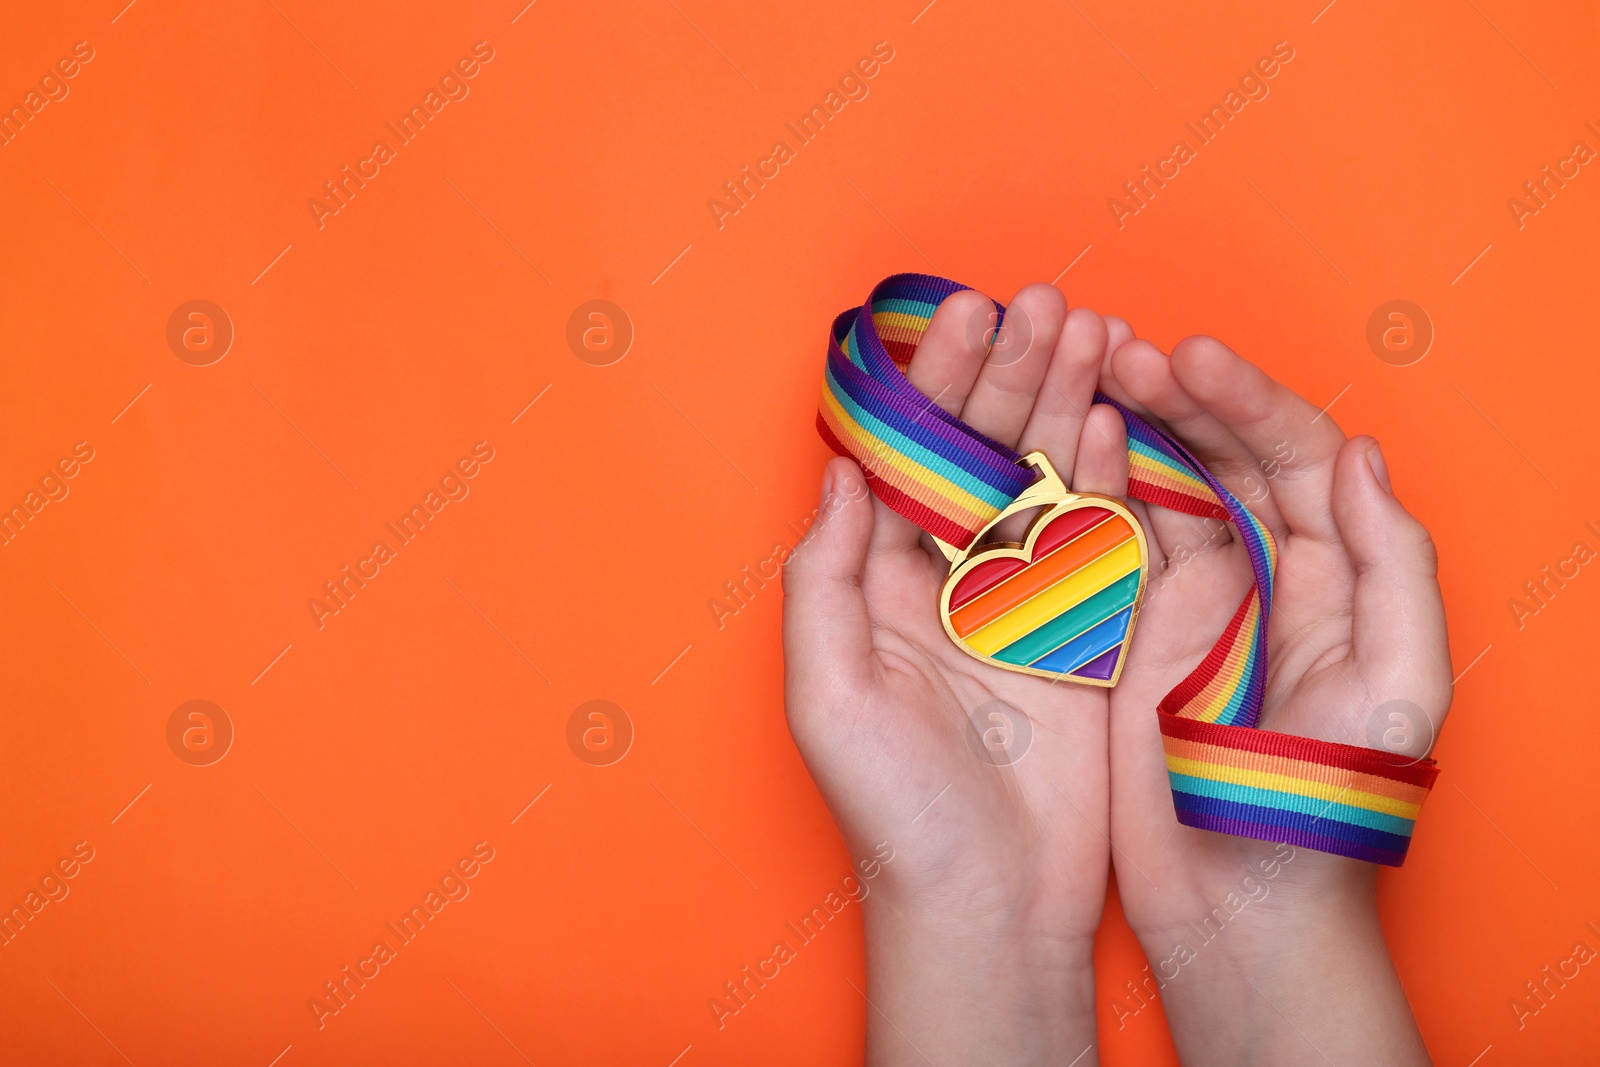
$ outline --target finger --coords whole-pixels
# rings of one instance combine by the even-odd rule
[[[947,297],[935,312],[906,370],[907,378],[914,387],[948,413],[959,414],[977,378],[986,354],[982,335],[968,328],[993,309],[993,302],[979,292],[965,290]],[[873,555],[907,551],[918,544],[922,531],[913,523],[880,502],[870,548]]]
[[[1135,334],[1130,324],[1120,317],[1107,315],[1104,319],[1107,329],[1106,347],[1102,360],[1097,387],[1100,392],[1129,407],[1138,410],[1138,406],[1115,379],[1111,368],[1113,355],[1117,349],[1135,338]]]
[[[1105,348],[1107,331],[1105,321],[1095,312],[1086,308],[1076,308],[1068,312],[1034,405],[1017,447],[1020,452],[1043,451],[1059,471],[1070,475],[1075,466],[1078,443],[1096,386]]]
[[[1361,436],[1346,443],[1336,456],[1332,502],[1333,515],[1356,573],[1352,619],[1353,659],[1372,696],[1381,701],[1401,699],[1416,703],[1437,729],[1450,702],[1452,681],[1444,611],[1437,576],[1437,555],[1427,529],[1390,493],[1387,469],[1376,440]],[[1426,745],[1432,738],[1418,737],[1419,745]]]
[[[1092,493],[1123,499],[1127,496],[1129,471],[1126,430],[1121,414],[1107,404],[1096,404],[1090,408],[1080,435],[1072,481],[1073,492]]]
[[[1104,348],[1104,322],[1090,309],[1075,309],[1068,313],[1040,390],[1017,448],[1022,453],[1042,450],[1066,483],[1071,483],[1080,437],[1092,399]],[[994,528],[993,538],[1004,541],[1020,541],[1034,514],[1028,511],[1008,518]]]
[[[1024,430],[1047,372],[1067,314],[1066,299],[1053,285],[1035,284],[1023,288],[1008,307],[994,343],[960,412],[961,419],[979,432],[1008,446],[1015,446]]]
[[[1128,479],[1127,437],[1121,415],[1109,405],[1097,404],[1088,409],[1073,450],[1076,457],[1073,469],[1058,471],[1071,491],[1077,493],[1093,493],[1123,499],[1127,497]],[[1037,509],[1011,516],[995,527],[995,539],[1020,542],[1027,527],[1039,513]],[[1141,520],[1147,532],[1150,527]],[[1152,556],[1156,548],[1151,545]]]
[[[1201,336],[1184,339],[1172,350],[1172,369],[1179,383],[1197,402],[1240,440],[1272,480],[1272,496],[1290,533],[1332,543],[1339,539],[1332,513],[1331,496],[1335,458],[1346,439],[1332,418],[1215,339]]]
[[[1214,542],[1225,544],[1231,539],[1225,526],[1219,536],[1216,523],[1162,507],[1151,507],[1145,511],[1145,527],[1155,573],[1165,573],[1166,561],[1177,553],[1185,558],[1202,552]],[[1112,379],[1124,405],[1135,411],[1151,425],[1166,429],[1165,420],[1146,403],[1147,398],[1158,390],[1154,382],[1159,372],[1151,364],[1154,359],[1165,363],[1165,358],[1149,342],[1130,339],[1113,352],[1109,364]]]
[[[1229,428],[1221,424],[1192,398],[1175,377],[1170,360],[1148,341],[1136,340],[1121,346],[1113,356],[1113,375],[1131,396],[1158,418],[1200,461],[1263,521],[1277,537],[1288,532],[1273,501],[1265,474],[1260,469],[1255,458]],[[1184,544],[1197,551],[1215,540],[1215,522],[1158,508],[1157,530],[1164,545]]]
[[[848,459],[836,456],[825,467],[820,513],[805,537],[785,561],[783,569],[784,608],[783,629],[787,700],[791,716],[832,693],[858,691],[869,680],[872,639],[867,603],[859,584],[876,515],[860,468]]]
[[[945,299],[933,315],[906,371],[910,383],[950,414],[960,414],[984,364],[987,336],[983,331],[973,329],[973,323],[985,323],[994,306],[989,298],[973,290],[963,290]]]

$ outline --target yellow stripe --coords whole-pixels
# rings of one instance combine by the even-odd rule
[[[973,530],[979,529],[993,518],[999,510],[906,456],[885,446],[846,412],[831,395],[824,393],[824,400],[831,425],[865,467],[933,510]]]
[[[973,530],[979,529],[998,514],[998,509],[900,453],[889,448],[860,425],[839,403],[829,390],[823,389],[822,400],[828,421],[846,444],[850,446],[863,465],[935,511]]]
[[[1082,601],[1138,569],[1139,563],[1139,547],[1137,539],[1130,539],[1099,558],[1059,580],[1036,595],[965,638],[966,644],[986,655],[991,655],[1043,625]]]
[[[1193,718],[1203,722],[1215,722],[1227,707],[1243,676],[1253,642],[1247,639],[1236,641],[1229,650],[1223,664],[1211,681],[1180,714],[1186,718]],[[1259,617],[1259,601],[1256,601],[1246,616],[1239,632],[1244,635],[1253,633]]]
[[[1261,770],[1303,780],[1315,780],[1328,774],[1349,774],[1349,783],[1368,792],[1419,805],[1426,799],[1430,791],[1427,787],[1387,778],[1370,772],[1332,768],[1324,764],[1283,756],[1269,756],[1244,749],[1233,749],[1206,742],[1163,735],[1164,751],[1169,755],[1194,761],[1239,769]]]
[[[1153,461],[1138,453],[1131,453],[1130,458],[1131,474],[1147,482],[1212,501],[1218,501],[1215,492],[1200,479],[1186,471]]]
[[[1420,814],[1420,805],[1377,794],[1279,774],[1246,770],[1167,754],[1166,761],[1170,771],[1195,777],[1305,796],[1414,820]]]
[[[906,313],[886,311],[872,314],[872,320],[881,339],[888,334],[892,340],[915,342],[926,329],[931,319]]]

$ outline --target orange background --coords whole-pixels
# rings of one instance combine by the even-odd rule
[[[1194,331],[1218,335],[1385,448],[1398,491],[1439,540],[1459,685],[1436,788],[1405,871],[1383,876],[1384,922],[1426,1038],[1441,1064],[1590,1060],[1600,1036],[1600,976],[1585,968],[1519,1028],[1510,1001],[1599,925],[1593,669],[1600,570],[1590,563],[1520,624],[1509,601],[1600,526],[1593,434],[1600,171],[1591,163],[1520,229],[1506,202],[1580,140],[1600,149],[1600,32],[1592,5],[1481,0],[1236,2],[1200,6],[904,0],[770,8],[710,0],[433,4],[106,0],[8,11],[0,38],[0,101],[18,101],[81,39],[95,56],[0,154],[7,241],[0,292],[0,503],[18,502],[80,440],[95,456],[1,553],[0,905],[19,903],[79,840],[96,854],[0,954],[0,1060],[9,1063],[630,1063],[833,1063],[859,1060],[864,1018],[859,910],[852,908],[720,1032],[706,1002],[848,872],[848,858],[782,722],[776,585],[718,626],[707,603],[812,512],[824,450],[811,426],[828,321],[888,272],[936,270],[1006,299],[1026,281],[1056,278],[1071,301],[1123,316],[1163,347]],[[496,450],[469,488],[320,630],[306,605],[479,440]],[[479,840],[496,853],[428,928],[319,1031],[308,1003]],[[1106,203],[1281,40],[1295,55],[1213,143],[1119,230]],[[706,204],[882,40],[895,55],[817,138],[720,228]],[[495,58],[321,229],[307,204],[481,40]],[[1117,1024],[1113,1003],[1144,961],[1112,901],[1098,954],[1104,1062],[1173,1062],[1157,1009]],[[1369,314],[1394,297],[1425,308],[1437,338],[1414,366],[1383,363],[1364,339]],[[221,362],[192,367],[167,348],[167,317],[192,298],[217,302],[237,334]],[[592,698],[621,706],[636,734],[620,763],[590,767],[567,746],[568,716]],[[636,337],[620,362],[594,367],[567,347],[568,315],[594,298],[625,308]],[[172,710],[196,698],[224,708],[237,736],[220,763],[191,767],[166,742]]]

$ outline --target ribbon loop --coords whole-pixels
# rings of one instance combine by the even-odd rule
[[[941,301],[967,286],[924,275],[901,274],[879,283],[863,308],[846,311],[835,320],[831,332],[818,424],[820,433],[839,454],[854,457],[874,480],[874,491],[886,504],[937,538],[963,548],[1036,477],[1017,453],[977,432],[918,391],[902,373]]]
[[[1395,866],[1403,862],[1418,809],[1438,774],[1433,760],[1409,762],[1385,752],[1259,730],[1267,673],[1267,640],[1278,548],[1269,530],[1176,439],[1110,398],[1096,392],[1094,402],[1113,406],[1122,414],[1128,431],[1131,496],[1149,504],[1234,524],[1247,551],[1254,582],[1216,644],[1191,674],[1163,698],[1157,709],[1178,821],[1192,827],[1299,846]],[[914,388],[904,372],[940,303],[968,286],[928,275],[899,274],[880,282],[863,306],[838,315],[831,330],[817,428],[834,451],[860,462],[882,502],[943,542],[963,549],[1030,486],[1036,475],[1015,451],[975,431]],[[997,329],[1006,309],[995,302]]]

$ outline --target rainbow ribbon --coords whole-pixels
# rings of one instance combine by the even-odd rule
[[[1179,442],[1108,397],[1097,393],[1093,401],[1117,407],[1128,427],[1131,497],[1172,510],[1234,524],[1246,548],[1255,581],[1216,644],[1195,670],[1162,699],[1157,709],[1177,818],[1184,825],[1398,866],[1404,859],[1418,812],[1438,773],[1434,760],[1408,761],[1389,753],[1258,729],[1266,683],[1267,640],[1277,549],[1269,530]],[[914,388],[903,373],[940,303],[968,286],[919,273],[885,278],[862,306],[839,314],[831,329],[818,420],[818,430],[834,451],[860,462],[880,500],[940,540],[964,549],[1034,480],[1034,472],[1015,451],[978,433]],[[996,329],[1006,309],[996,301]]]

